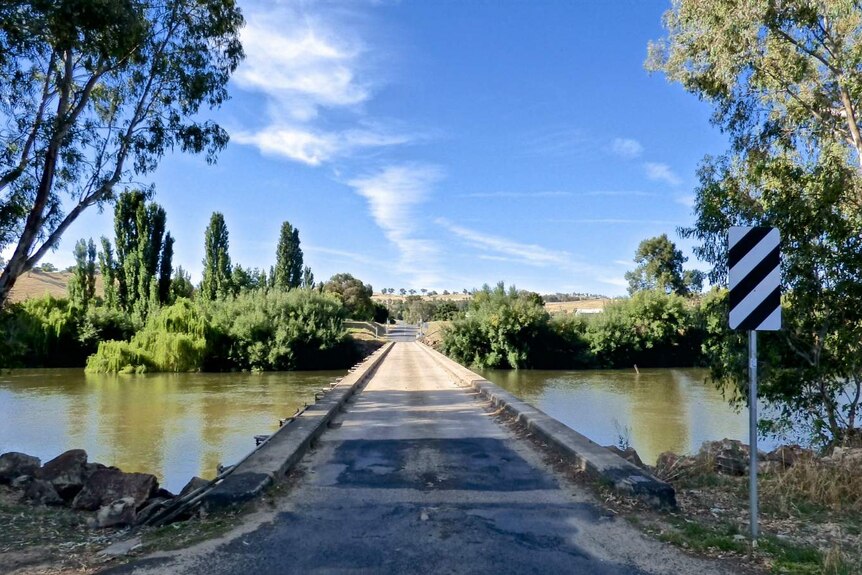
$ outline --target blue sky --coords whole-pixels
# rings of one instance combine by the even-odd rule
[[[274,263],[279,228],[286,219],[299,229],[305,258],[318,280],[348,271],[375,287],[462,290],[501,280],[544,293],[580,291],[618,295],[625,293],[625,274],[640,240],[666,232],[690,255],[690,245],[676,237],[676,227],[692,223],[691,206],[697,165],[704,155],[721,153],[727,140],[709,124],[709,107],[659,75],[649,75],[643,67],[648,41],[662,37],[661,16],[670,2],[636,1],[362,1],[328,2],[240,0],[247,22],[242,38],[248,57],[230,82],[231,100],[212,115],[233,137],[214,167],[201,158],[177,153],[165,157],[152,179],[176,241],[174,261],[200,278],[204,231],[212,211],[222,211],[228,224],[232,260],[245,266],[268,267]],[[58,250],[44,259],[62,267],[70,264],[72,247],[77,238],[112,234],[112,213],[91,211],[71,226]]]

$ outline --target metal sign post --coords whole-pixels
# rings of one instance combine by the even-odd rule
[[[758,538],[758,495],[757,472],[758,467],[757,448],[757,333],[754,329],[748,332],[749,338],[749,399],[749,423],[750,427],[749,432],[750,459],[749,468],[750,531],[752,542]]]
[[[728,258],[730,293],[729,298],[730,302],[729,323],[731,329],[747,330],[749,338],[749,442],[750,532],[752,541],[756,542],[758,536],[757,439],[757,331],[775,331],[781,329],[780,284],[780,239],[777,229],[765,227],[730,227],[728,235]]]

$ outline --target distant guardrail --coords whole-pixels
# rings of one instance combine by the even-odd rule
[[[344,324],[345,328],[350,329],[355,329],[368,332],[376,337],[381,338],[385,337],[387,333],[387,326],[374,322],[345,321]]]

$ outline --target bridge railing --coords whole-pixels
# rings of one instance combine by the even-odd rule
[[[387,331],[387,326],[376,322],[345,321],[344,325],[346,329],[353,329],[361,331],[365,331],[376,337],[381,338],[386,337]]]

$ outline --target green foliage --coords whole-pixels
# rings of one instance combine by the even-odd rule
[[[292,226],[289,222],[285,221],[282,225],[277,250],[274,274],[274,286],[281,289],[297,288],[301,286],[303,279],[303,253],[300,247],[299,231]]]
[[[331,365],[330,361],[339,359],[332,354],[340,351],[344,335],[343,323],[344,311],[339,300],[334,296],[310,290],[297,289],[286,292],[279,290],[258,290],[241,292],[237,297],[193,302],[187,299],[179,299],[171,306],[162,307],[129,341],[103,341],[87,363],[87,370],[92,372],[193,371],[283,370],[317,368]]]
[[[344,313],[341,303],[334,295],[301,289],[294,289],[286,292],[278,289],[251,291],[239,294],[235,299],[213,302],[208,306],[211,319],[210,337],[205,368],[209,370],[278,370],[301,369],[317,365],[317,356],[339,345],[344,335],[343,323]]]
[[[191,299],[194,294],[194,288],[192,283],[190,274],[180,266],[175,271],[173,279],[171,280],[169,301],[172,303],[181,298]]]
[[[84,309],[88,308],[95,296],[96,247],[92,238],[88,242],[81,238],[76,244],[74,251],[74,255],[76,263],[72,270],[72,275],[68,283],[69,297],[73,304]]]
[[[658,289],[667,293],[686,295],[692,292],[697,293],[702,289],[703,279],[703,274],[696,270],[683,271],[683,265],[687,260],[666,235],[666,234],[644,240],[638,246],[634,260],[638,265],[634,270],[626,273],[625,277],[629,284],[628,290],[630,295],[641,291]]]
[[[726,281],[726,232],[731,225],[777,226],[782,238],[783,327],[773,352],[786,361],[761,377],[766,399],[780,415],[775,424],[803,421],[814,431],[814,438],[829,445],[862,440],[859,417],[862,406],[862,214],[862,143],[858,114],[862,106],[862,68],[860,64],[862,13],[855,2],[792,3],[757,2],[740,11],[737,3],[724,0],[679,0],[664,18],[669,37],[651,46],[648,67],[660,71],[715,107],[713,122],[729,135],[732,149],[720,158],[705,158],[699,172],[700,185],[695,199],[696,224],[682,233],[701,242],[694,253],[714,266],[710,279],[717,285]],[[744,383],[726,346],[713,359],[729,363],[717,368],[742,387]]]
[[[0,2],[0,236],[0,250],[15,245],[14,253],[0,276],[0,307],[19,276],[34,267],[57,242],[68,227],[87,207],[113,201],[115,186],[126,184],[155,169],[165,152],[174,149],[205,154],[210,163],[229,140],[225,130],[201,117],[201,107],[217,107],[228,97],[226,83],[243,56],[238,34],[244,20],[234,0],[162,0],[154,3],[123,0],[84,1],[80,0]]]
[[[644,367],[662,367],[698,364],[701,332],[696,326],[686,299],[675,294],[668,294],[658,290],[636,292],[630,299],[617,301],[610,304],[588,324],[586,335],[597,364],[603,367],[630,367],[635,364]]]
[[[178,372],[199,370],[203,362],[206,349],[205,333],[207,326],[206,318],[190,300],[180,299],[175,304],[161,308],[158,313],[152,314],[143,328],[129,342],[119,341],[105,341],[100,343],[97,352],[88,359],[86,368],[87,372],[102,373],[156,371]]]
[[[114,225],[115,231],[115,251],[113,257],[109,257],[108,248],[104,248],[103,264],[107,266],[110,259],[115,259],[113,269],[106,278],[116,278],[116,302],[120,309],[130,314],[138,321],[144,322],[151,311],[167,301],[169,293],[173,239],[166,231],[166,215],[164,209],[154,203],[147,203],[147,195],[137,189],[121,193],[116,205]]]
[[[346,309],[347,317],[353,319],[364,321],[374,319],[374,306],[371,298],[373,291],[371,284],[364,284],[358,279],[347,273],[333,275],[323,286],[323,292],[334,294],[338,296]]]
[[[465,319],[456,322],[448,329],[444,339],[445,352],[458,361],[484,368],[496,368],[505,367],[517,369],[532,366],[534,353],[540,343],[542,334],[546,333],[550,318],[539,296],[528,292],[518,292],[513,286],[507,291],[501,281],[493,290],[487,285],[475,293]]]
[[[205,232],[205,244],[204,248],[205,254],[203,262],[203,277],[200,287],[200,296],[207,299],[223,298],[234,293],[234,287],[232,279],[232,268],[229,253],[229,235],[222,213],[214,212],[211,217],[210,222]]]
[[[41,298],[29,299],[23,302],[7,306],[0,315],[0,367],[70,367],[82,364],[86,353],[76,336],[81,309],[71,305],[69,299],[59,299],[49,295]]]

